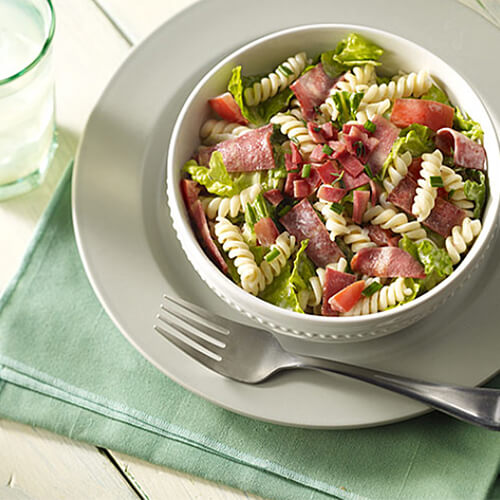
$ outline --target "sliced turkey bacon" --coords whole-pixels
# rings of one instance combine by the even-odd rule
[[[326,269],[324,284],[323,288],[322,315],[327,316],[337,316],[338,312],[332,309],[331,305],[329,303],[330,298],[346,287],[350,285],[356,281],[356,277],[354,275],[327,268]]]
[[[390,246],[397,247],[400,237],[388,229],[384,229],[377,225],[370,224],[366,227],[370,240],[374,242],[378,247],[385,246]]]
[[[379,142],[378,138],[370,137],[364,126],[355,123],[353,124],[345,124],[343,127],[343,139],[346,144],[347,149],[350,153],[358,158],[361,163],[366,163],[369,157],[371,152],[375,149]]]
[[[353,210],[352,219],[355,223],[360,224],[362,223],[362,219],[365,212],[366,211],[371,194],[370,191],[361,191],[353,191]]]
[[[435,140],[437,147],[447,155],[453,154],[455,164],[462,167],[480,170],[485,170],[486,153],[484,147],[470,139],[463,134],[451,128],[443,128],[438,131]]]
[[[228,267],[224,259],[214,241],[210,233],[206,216],[202,206],[201,202],[198,198],[199,190],[197,183],[191,180],[181,179],[181,192],[187,209],[191,219],[194,223],[197,230],[197,236],[201,244],[205,248],[212,259],[220,268],[224,273],[228,273]]]
[[[309,243],[307,247],[306,253],[317,266],[324,267],[328,264],[336,262],[344,255],[335,242],[331,240],[328,231],[316,213],[308,200],[304,199],[294,207],[280,219],[280,223],[286,228],[288,232],[296,237],[298,241],[309,239]]]
[[[336,82],[336,79],[331,79],[324,71],[321,63],[320,63],[296,80],[290,87],[299,102],[304,118],[309,121],[314,119],[316,113],[315,108],[324,102],[329,95],[330,90]]]
[[[275,243],[276,239],[280,234],[273,220],[269,217],[266,217],[259,220],[254,226],[255,233],[259,244],[263,245],[268,247]]]
[[[351,261],[351,268],[356,272],[370,276],[393,278],[399,277],[416,278],[426,278],[423,266],[407,252],[397,247],[388,247],[375,247],[363,248],[355,255]]]
[[[294,195],[294,182],[298,180],[301,180],[301,177],[299,173],[295,172],[291,172],[287,174],[286,182],[285,180],[284,193],[288,196],[293,197]]]
[[[464,211],[451,203],[437,196],[435,204],[430,214],[422,223],[424,225],[444,237],[448,237],[451,233],[452,228],[456,225],[461,224],[466,215]],[[393,190],[388,196],[388,200],[396,206],[412,216],[411,208],[413,204],[413,200],[416,194],[417,182],[407,174]]]
[[[329,160],[322,164],[317,166],[316,169],[319,174],[321,179],[323,183],[327,184],[331,184],[339,176],[341,171],[337,163],[333,160]]]
[[[359,175],[355,177],[350,174],[346,169],[345,169],[342,177],[342,181],[344,185],[347,190],[351,190],[362,186],[370,183],[370,179],[364,172]]]
[[[274,206],[280,205],[279,204],[284,198],[284,197],[282,193],[279,189],[273,189],[266,191],[263,195],[269,203],[270,203]]]
[[[268,170],[275,167],[273,149],[270,140],[273,130],[273,125],[270,124],[248,132],[239,137],[224,141],[212,147],[201,149],[198,155],[198,162],[202,165],[208,165],[211,156],[214,151],[219,151],[222,155],[225,167],[230,172],[239,171],[244,172],[251,171]]]
[[[376,127],[372,137],[378,140],[378,142],[368,157],[368,162],[373,173],[376,174],[379,172],[383,165],[392,148],[392,147],[400,132],[399,128],[394,125],[382,116],[376,115],[372,120]]]
[[[404,128],[414,123],[420,124],[426,126],[435,131],[444,128],[451,127],[453,123],[454,111],[453,107],[435,101],[416,99],[396,99],[393,108],[391,115],[391,122],[400,128]]]
[[[417,182],[409,175],[408,175],[402,179],[390,193],[388,197],[388,201],[389,201],[407,213],[412,215],[411,209],[413,204],[413,200],[416,194]]]
[[[312,191],[310,184],[304,179],[298,179],[300,180],[295,180],[293,183],[293,194],[294,198],[305,198],[312,194],[313,189]]]
[[[466,216],[465,211],[440,197],[436,197],[435,204],[430,214],[423,223],[428,228],[446,238],[451,235],[452,228],[462,223]]]
[[[318,194],[318,198],[321,200],[332,203],[339,203],[346,194],[347,194],[347,190],[329,185],[325,184],[319,187]]]
[[[323,149],[324,146],[321,144],[317,144],[312,151],[309,158],[312,162],[316,162],[319,163],[325,161],[327,158],[327,156]]]
[[[356,156],[348,153],[346,149],[342,154],[338,156],[338,161],[351,176],[356,177],[360,175],[364,171],[364,167],[362,163],[358,159]]]

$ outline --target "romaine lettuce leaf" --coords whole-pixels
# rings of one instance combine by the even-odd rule
[[[291,267],[290,263],[287,263],[280,274],[263,290],[259,296],[264,300],[279,307],[301,313],[304,312],[300,306],[297,294],[290,283],[291,271]]]
[[[427,93],[421,96],[421,99],[434,101],[442,103],[451,106],[451,104],[445,92],[433,83]]]
[[[334,50],[328,51],[321,54],[321,63],[326,74],[331,78],[335,78],[353,66],[365,64],[369,62],[375,65],[380,65],[380,62],[377,62],[384,52],[381,48],[366,39],[360,35],[355,33],[350,33],[345,39],[340,41]]]
[[[435,146],[433,140],[434,132],[429,128],[423,125],[417,124],[413,124],[402,130],[393,145],[391,151],[386,159],[379,175],[382,180],[385,176],[388,168],[395,160],[397,156],[409,151],[413,157],[418,157],[425,153],[429,153],[435,150]]]
[[[293,93],[288,87],[271,98],[256,106],[247,106],[244,97],[244,90],[260,80],[261,76],[247,77],[243,76],[241,72],[243,67],[238,66],[233,69],[231,78],[228,84],[228,91],[232,94],[244,117],[254,124],[259,126],[269,122],[270,118],[275,114],[287,106],[293,94]]]
[[[339,112],[338,116],[335,122],[335,125],[340,128],[346,123],[351,120],[356,120],[356,113],[364,94],[362,93],[350,93],[345,91],[333,93],[331,97],[334,102],[336,107]]]
[[[292,273],[290,278],[290,282],[296,292],[310,289],[309,279],[315,275],[315,267],[314,265],[305,252],[308,244],[308,240],[303,240],[300,248],[297,252],[294,262]]]
[[[303,240],[300,248],[297,252],[292,269],[288,262],[281,273],[260,295],[261,298],[275,305],[298,312],[303,313],[304,312],[300,306],[298,296],[299,292],[310,289],[309,278],[315,276],[315,267],[305,253],[308,244],[308,240]]]
[[[474,202],[474,206],[473,217],[478,219],[481,215],[486,196],[486,179],[484,174],[479,171],[478,174],[480,181],[479,183],[471,180],[466,180],[464,184],[464,192],[467,199]]]
[[[243,180],[233,179],[228,173],[224,164],[222,154],[216,150],[211,156],[209,163],[209,167],[198,165],[195,160],[190,160],[184,165],[183,170],[191,175],[192,179],[205,187],[207,191],[218,196],[227,197],[233,196],[240,193],[247,185]]]
[[[454,121],[454,128],[462,132],[466,136],[472,140],[482,142],[484,134],[481,125],[477,122],[471,119],[468,114],[462,114],[459,108],[455,108]]]
[[[451,274],[453,270],[453,265],[451,259],[445,250],[435,247],[430,241],[426,240],[415,243],[404,235],[399,244],[400,248],[408,252],[424,266],[424,270],[426,274],[426,278],[422,280],[418,280],[415,282],[420,283],[422,291],[430,290],[447,276]]]

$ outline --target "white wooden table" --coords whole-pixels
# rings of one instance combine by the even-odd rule
[[[74,154],[89,113],[107,82],[132,47],[161,23],[195,0],[53,0],[57,19],[55,42],[57,117],[59,133],[59,145],[54,164],[44,185],[32,193],[0,204],[0,289],[4,289],[18,267],[39,218],[47,204],[62,173]],[[0,499],[128,499],[139,498],[184,500],[195,499],[233,500],[256,497],[138,460],[121,454],[79,443],[42,430],[6,421],[0,421]]]

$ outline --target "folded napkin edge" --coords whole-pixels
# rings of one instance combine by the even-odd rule
[[[158,418],[76,387],[56,378],[38,371],[17,361],[0,354],[0,395],[2,387],[1,382],[8,383],[43,395],[111,419],[120,423],[132,426],[177,442],[226,459],[238,464],[256,469],[326,494],[335,496],[342,500],[369,500],[368,498],[311,478],[271,461],[261,459],[227,446],[219,442],[194,433]]]

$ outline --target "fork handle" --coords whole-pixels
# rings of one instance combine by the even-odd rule
[[[500,390],[484,388],[473,388],[432,383],[397,375],[335,361],[297,355],[293,357],[298,361],[296,367],[325,371],[343,375],[369,383],[412,398],[459,419],[493,430],[500,430]]]

